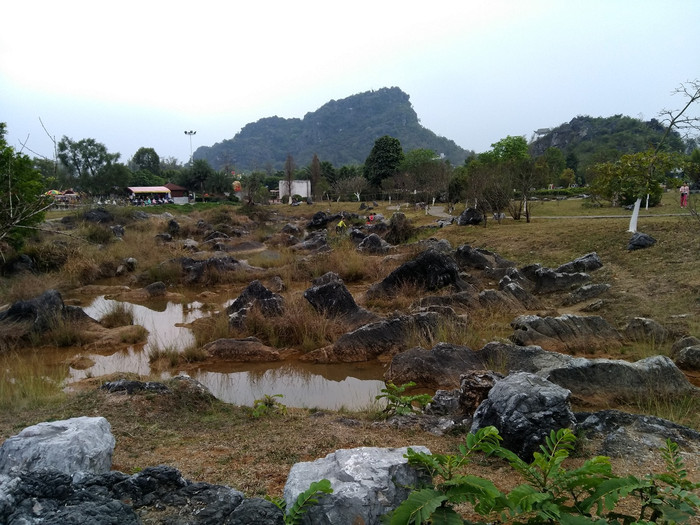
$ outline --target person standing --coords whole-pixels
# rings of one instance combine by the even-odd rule
[[[680,204],[681,208],[686,208],[688,205],[689,186],[687,180],[680,188]]]

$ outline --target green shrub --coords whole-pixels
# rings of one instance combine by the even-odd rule
[[[384,412],[388,415],[404,415],[413,413],[419,411],[432,401],[432,396],[427,394],[407,395],[403,393],[409,388],[415,387],[416,383],[410,382],[397,386],[391,382],[385,382],[386,387],[380,391],[383,393],[375,396],[376,400],[384,399],[388,402]]]
[[[699,484],[689,481],[677,444],[668,440],[661,452],[666,464],[666,473],[648,474],[642,478],[632,476],[618,477],[613,475],[609,458],[598,456],[588,460],[576,469],[567,470],[562,466],[574,448],[576,437],[570,429],[553,430],[529,464],[514,453],[500,446],[501,438],[494,427],[487,427],[467,436],[465,445],[460,446],[458,455],[428,454],[408,449],[406,456],[410,464],[425,472],[431,477],[433,486],[416,488],[395,510],[382,518],[383,523],[392,525],[427,524],[466,524],[453,507],[468,502],[478,514],[513,524],[641,524],[662,523],[671,524],[687,522],[696,515],[700,505]],[[492,482],[463,472],[475,451],[503,458],[526,481],[507,493],[501,492]],[[632,515],[627,504],[623,507],[618,504],[631,497],[637,500],[638,515]]]

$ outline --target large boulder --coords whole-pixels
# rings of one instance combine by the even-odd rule
[[[284,523],[282,512],[268,501],[265,508],[271,519],[261,519],[262,513],[241,506],[246,501],[243,494],[229,487],[187,481],[176,469],[167,466],[147,467],[133,476],[114,471],[98,474],[81,472],[71,475],[55,470],[23,471],[17,477],[4,479],[0,475],[0,523],[15,524],[64,524],[69,525],[96,524],[135,525],[143,523],[175,525],[188,525],[241,524],[280,525]]]
[[[639,249],[644,249],[652,246],[656,243],[656,239],[649,235],[639,232],[635,232],[628,242],[627,250],[631,251]]]
[[[671,353],[671,357],[677,366],[683,370],[696,371],[700,370],[700,339],[693,336],[688,336],[676,341],[672,346]]]
[[[455,219],[455,223],[460,226],[472,225],[476,225],[481,224],[484,220],[484,216],[477,210],[473,208],[467,208]]]
[[[542,317],[535,315],[527,315],[519,316],[511,322],[514,332],[509,338],[518,345],[537,345],[552,351],[575,353],[581,351],[590,352],[599,349],[619,348],[622,344],[622,336],[600,316],[580,316],[567,314],[559,317]]]
[[[254,307],[259,309],[262,314],[267,317],[274,317],[282,315],[284,311],[284,300],[282,296],[272,292],[268,289],[258,280],[254,280],[248,285],[234,301],[228,306],[226,311],[229,316],[229,320],[230,324],[238,326],[242,324],[249,310]]]
[[[378,317],[370,312],[359,307],[351,294],[340,277],[331,271],[312,282],[315,284],[304,292],[304,297],[316,311],[327,317],[341,317],[352,323],[365,323],[377,321]]]
[[[652,416],[626,413],[618,410],[605,410],[594,413],[577,413],[577,430],[586,436],[589,445],[594,447],[594,454],[612,457],[633,457],[639,461],[644,457],[651,457],[658,458],[660,449],[664,447],[667,438],[679,445],[685,454],[697,456],[700,451],[700,433],[690,428],[682,426],[664,419]]]
[[[641,317],[635,317],[629,321],[624,330],[625,336],[632,341],[639,342],[649,342],[653,344],[660,344],[665,343],[669,335],[668,330],[655,320]]]
[[[317,504],[310,507],[301,523],[308,525],[367,524],[378,524],[382,515],[395,508],[408,497],[413,487],[419,486],[427,480],[411,467],[404,456],[407,451],[406,447],[393,449],[366,447],[338,450],[312,462],[297,463],[292,466],[284,490],[284,496],[287,506],[291,508],[299,494],[307,490],[311,483],[324,479],[329,479],[334,493],[320,496]],[[418,452],[431,453],[427,448],[420,446],[410,447]]]
[[[379,254],[386,254],[391,249],[391,245],[380,237],[375,233],[371,233],[360,241],[358,247],[358,251],[374,255]]]
[[[413,236],[416,230],[404,214],[400,212],[396,212],[392,216],[390,220],[388,231],[385,236],[385,241],[393,245],[398,245],[404,243]]]
[[[371,286],[367,291],[367,298],[386,296],[392,296],[399,292],[404,285],[412,285],[427,291],[435,291],[450,285],[460,290],[465,284],[459,276],[459,268],[454,259],[450,256],[432,249],[428,249],[420,254],[414,259],[403,264],[390,273],[384,280]]]
[[[539,373],[554,383],[570,390],[580,399],[598,399],[613,402],[626,402],[649,397],[674,397],[697,393],[698,389],[693,386],[677,366],[666,356],[657,355],[632,363],[621,360],[573,358],[564,366]]]
[[[0,323],[26,323],[31,331],[40,333],[50,329],[58,321],[64,318],[67,311],[60,293],[56,290],[49,290],[40,295],[28,300],[23,300],[17,301],[11,305],[9,309],[0,313]]]
[[[422,388],[446,389],[459,387],[461,375],[472,370],[484,370],[484,365],[480,355],[468,347],[445,343],[439,343],[430,350],[417,347],[407,350],[396,355],[392,359],[390,365],[384,375],[384,379],[398,385],[410,382],[414,382]]]
[[[292,249],[297,251],[301,250],[313,252],[321,252],[330,251],[330,246],[328,245],[327,230],[323,230],[313,231],[302,241],[292,246]]]
[[[0,447],[0,474],[15,474],[22,470],[33,471],[44,469],[52,469],[65,474],[71,474],[81,471],[96,473],[108,472],[111,468],[112,455],[115,447],[115,439],[111,432],[111,426],[104,417],[87,417],[83,416],[66,420],[41,423],[24,429],[18,434],[7,439]]]
[[[387,358],[404,349],[411,337],[417,335],[430,339],[434,334],[437,328],[440,315],[434,312],[424,312],[411,315],[405,315],[368,324],[343,335],[332,345],[312,351],[304,355],[301,360],[323,363],[350,362],[359,362],[382,358]]]
[[[552,430],[556,431],[562,428],[576,429],[576,418],[569,405],[570,392],[536,375],[524,372],[518,372],[496,382],[485,401],[479,406],[474,415],[471,431],[475,432],[487,426],[495,426],[503,439],[502,445],[515,453],[523,460],[531,461],[533,452],[539,451],[539,446],[544,443]]]

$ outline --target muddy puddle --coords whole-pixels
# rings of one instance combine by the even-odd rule
[[[217,398],[230,403],[249,406],[265,395],[282,395],[281,402],[290,407],[313,408],[332,410],[345,409],[351,410],[364,409],[376,406],[375,397],[384,387],[383,377],[384,367],[377,363],[360,363],[325,365],[292,361],[269,363],[240,363],[220,362],[187,373],[208,387]],[[118,372],[131,372],[141,375],[154,375],[163,379],[176,374],[176,370],[165,372],[152,370],[149,361],[149,350],[158,348],[181,351],[194,343],[194,335],[185,325],[210,313],[201,309],[201,303],[158,302],[146,304],[122,303],[133,311],[135,324],[143,325],[150,333],[146,345],[136,345],[110,355],[80,353],[94,362],[93,366],[69,369],[68,383]],[[89,315],[98,321],[120,302],[99,296],[82,309]]]

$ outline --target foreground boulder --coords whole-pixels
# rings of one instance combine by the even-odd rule
[[[291,469],[284,490],[284,496],[288,509],[293,505],[298,495],[307,490],[311,483],[323,479],[329,479],[334,492],[319,497],[318,504],[311,506],[302,523],[317,525],[357,524],[378,524],[382,515],[395,508],[408,497],[413,487],[418,486],[427,481],[424,477],[420,477],[416,470],[409,466],[405,457],[408,448],[389,449],[368,447],[339,450],[313,462],[296,463]],[[425,446],[410,447],[417,452],[431,453]]]
[[[0,447],[0,474],[16,473],[20,471],[35,471],[43,469],[50,469],[67,474],[82,471],[94,473],[102,473],[110,471],[115,439],[111,432],[111,426],[104,417],[79,417],[61,421],[47,422],[25,428],[18,434],[7,439]]]
[[[503,439],[502,445],[518,455],[522,460],[531,461],[533,452],[538,450],[552,430],[556,431],[562,428],[576,429],[576,419],[569,405],[570,392],[536,375],[523,372],[518,372],[496,382],[489,392],[487,399],[481,404],[474,414],[471,431],[475,432],[487,426],[495,426]]]
[[[166,466],[146,467],[134,476],[115,471],[98,474],[84,473],[67,474],[56,470],[24,471],[17,477],[4,479],[0,475],[0,523],[15,524],[106,524],[135,525],[146,523],[165,525],[202,525],[237,524],[282,525],[284,521],[282,511],[269,502],[265,502],[266,511],[275,518],[259,519],[261,514],[243,506],[244,494],[225,486],[187,481],[176,469]]]

